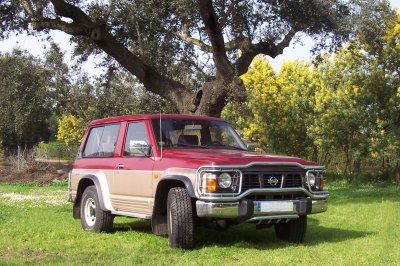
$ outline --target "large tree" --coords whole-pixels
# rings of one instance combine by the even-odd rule
[[[5,0],[0,3],[0,9],[2,13],[0,35],[4,36],[13,31],[26,31],[32,34],[39,31],[59,30],[72,35],[71,41],[76,43],[75,54],[83,60],[90,54],[105,52],[104,65],[114,67],[117,62],[138,79],[146,89],[172,102],[179,112],[205,114],[219,116],[222,109],[229,100],[242,100],[246,92],[243,83],[239,77],[246,72],[254,57],[259,53],[275,57],[280,54],[299,33],[307,34],[316,39],[319,45],[333,47],[357,33],[364,32],[366,39],[372,40],[384,16],[391,14],[390,7],[387,1],[357,0],[253,0],[249,1],[233,0],[139,0],[133,1],[115,0],[104,1],[54,0]]]

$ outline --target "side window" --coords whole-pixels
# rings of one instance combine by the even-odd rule
[[[118,135],[120,124],[113,124],[99,127],[91,128],[86,145],[82,154],[83,157],[111,157],[114,155],[114,151]]]
[[[150,144],[145,124],[144,122],[136,122],[134,123],[130,123],[128,127],[128,130],[126,136],[124,151],[124,156],[143,156],[149,154]]]

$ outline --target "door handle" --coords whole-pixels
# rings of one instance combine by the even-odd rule
[[[117,169],[123,169],[124,168],[124,164],[118,164],[117,167]]]

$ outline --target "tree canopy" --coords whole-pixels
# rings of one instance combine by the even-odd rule
[[[326,165],[331,172],[351,174],[360,173],[379,173],[387,178],[395,169],[400,181],[400,63],[400,14],[386,22],[380,37],[380,46],[374,46],[362,39],[350,42],[333,54],[326,54],[321,57],[318,66],[303,62],[286,62],[277,74],[273,71],[268,61],[262,57],[257,58],[248,72],[243,78],[247,88],[248,100],[241,104],[231,103],[223,110],[223,116],[240,128],[245,138],[255,142],[265,151],[305,157]]]
[[[48,83],[49,73],[41,64],[39,60],[19,50],[15,50],[10,54],[0,55],[0,134],[0,145],[7,151],[16,150],[18,146],[25,148],[30,148],[38,142],[42,140],[48,140],[50,136],[48,121],[50,114],[50,103],[48,100]]]
[[[366,40],[373,46],[376,39],[380,34],[384,19],[394,15],[387,1],[357,0],[307,0],[303,1],[283,0],[254,0],[250,1],[230,0],[176,0],[162,1],[158,0],[114,1],[16,0],[5,0],[0,3],[1,17],[1,25],[0,34],[3,38],[12,32],[27,32],[31,35],[41,31],[59,30],[71,35],[71,41],[75,44],[75,55],[83,61],[90,55],[105,52],[104,65],[111,68],[120,65],[136,77],[145,89],[168,100],[181,112],[219,116],[222,109],[229,100],[242,101],[245,97],[245,88],[239,77],[247,71],[254,57],[259,54],[276,57],[301,33],[312,36],[317,42],[316,48],[332,48],[345,41],[357,36]]]

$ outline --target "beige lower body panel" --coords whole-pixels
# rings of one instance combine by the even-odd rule
[[[151,215],[153,210],[154,200],[153,198],[139,197],[128,196],[114,195],[110,195],[112,205],[113,205],[115,211],[119,211],[147,215]]]

